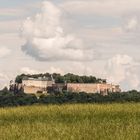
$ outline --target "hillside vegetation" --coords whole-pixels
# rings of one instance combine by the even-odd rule
[[[34,75],[26,74],[22,74],[17,76],[15,80],[15,82],[20,83],[22,83],[22,79],[25,78],[33,78],[46,77],[50,79],[52,79],[53,76],[53,80],[54,79],[56,83],[66,83],[64,82],[71,83],[102,83],[102,82],[106,83],[106,80],[105,79],[97,78],[94,76],[84,76],[86,75],[81,76],[70,73],[63,75],[55,73],[51,74],[49,73],[46,73],[42,74],[32,74]]]
[[[2,90],[4,91],[0,91],[0,107],[15,106],[21,106],[37,104],[66,104],[85,103],[116,103],[135,102],[140,102],[140,92],[134,90],[126,92],[118,93],[109,93],[108,95],[104,96],[100,94],[88,94],[83,92],[79,93],[74,93],[68,92],[52,94],[47,95],[43,94],[40,95],[40,98],[37,98],[37,95],[30,95],[22,93],[19,93],[15,94],[6,90]]]
[[[79,105],[75,104],[71,105],[50,105],[46,106],[42,105],[38,106],[31,106],[12,108],[8,108],[0,109],[0,139],[3,140],[140,140],[140,104],[130,104],[109,104],[103,105],[99,104],[93,105],[95,104],[88,104],[84,105],[80,104]]]

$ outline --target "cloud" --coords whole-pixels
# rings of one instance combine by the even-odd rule
[[[106,65],[105,72],[106,70],[106,76],[109,82],[113,83],[120,84],[125,87],[123,88],[125,89],[132,88],[135,89],[140,89],[139,87],[140,85],[140,81],[138,75],[137,75],[135,70],[134,70],[136,62],[133,59],[133,58],[127,55],[121,55],[119,54],[113,57],[114,58],[109,59]]]
[[[132,63],[132,58],[126,55],[121,55],[123,56],[119,55],[117,55],[112,58],[108,60],[107,64],[106,68],[107,67],[108,78],[111,82],[115,82],[118,83],[125,79],[125,77],[126,71],[125,71],[128,66]]]
[[[11,50],[5,47],[0,47],[0,58],[2,58],[10,54]]]
[[[0,16],[20,16],[26,13],[27,11],[24,10],[20,8],[1,8],[0,11]]]
[[[134,14],[135,15],[123,17],[125,18],[124,22],[122,26],[122,30],[128,32],[139,33],[140,29],[140,17],[139,16]]]
[[[32,69],[28,67],[23,67],[22,69],[21,67],[21,71],[20,69],[21,73],[28,74],[38,74],[39,72],[39,71]]]
[[[2,73],[0,73],[0,79],[8,79],[8,77]]]
[[[77,14],[87,15],[91,14],[103,16],[109,15],[112,16],[118,16],[130,13],[130,12],[139,11],[140,11],[139,4],[140,6],[140,1],[138,0],[106,0],[85,0],[87,1],[79,0],[73,0],[69,1],[66,1],[60,5],[64,8],[64,9],[72,14],[74,13]]]
[[[0,21],[0,34],[5,35],[3,34],[12,33],[16,33],[17,34],[18,33],[19,35],[19,29],[21,25],[21,21],[19,20],[12,20],[8,21],[4,20],[6,21]]]
[[[22,67],[20,70],[21,73],[28,74],[32,74],[45,73],[47,72],[52,73],[57,73],[64,74],[64,71],[60,68],[56,67],[58,68],[51,66],[49,68],[48,67],[46,71],[44,71],[33,69],[29,67]]]
[[[139,73],[140,67],[133,66],[136,60],[139,60],[139,43],[140,45],[139,36],[139,29],[140,21],[139,15],[140,7],[139,9],[140,1],[138,0],[85,0],[63,0],[60,2],[52,1],[58,5],[55,5],[50,2],[46,2],[42,4],[42,7],[39,13],[24,20],[22,27],[22,38],[17,37],[18,28],[20,27],[21,23],[20,19],[24,18],[27,15],[26,12],[22,14],[20,11],[6,10],[0,14],[14,17],[20,15],[20,18],[15,20],[13,19],[0,22],[0,42],[14,51],[12,58],[13,64],[9,64],[9,59],[1,59],[0,66],[3,72],[10,75],[14,75],[11,79],[19,72],[26,73],[54,72],[66,73],[69,72],[80,74],[90,75],[91,74],[103,78],[109,78],[109,82],[121,84],[124,89],[130,89],[136,87],[136,90],[139,86],[139,80],[140,78]],[[38,6],[40,2],[32,12],[32,8],[24,7],[24,12],[27,11],[28,15],[33,15],[33,12],[38,11]],[[33,57],[29,57],[20,51],[19,48],[23,43],[22,49],[24,52]],[[31,58],[34,58],[40,61],[35,61]],[[2,54],[0,58],[6,56]],[[106,63],[105,72],[104,71],[104,66]],[[1,54],[4,51],[0,51]],[[119,55],[121,54],[127,54],[125,55]],[[88,61],[90,60],[96,60],[94,61]],[[47,62],[51,60],[51,63]],[[38,62],[43,61],[45,62]]]
[[[8,85],[9,81],[9,77],[6,75],[2,73],[0,73],[0,89],[1,89]]]
[[[22,35],[24,39],[25,37],[26,43],[22,46],[22,50],[28,54],[29,55],[40,61],[67,61],[65,60],[72,61],[89,61],[94,59],[94,57],[93,53],[94,53],[93,49],[89,48],[90,47],[85,47],[83,41],[77,37],[73,34],[69,33],[66,32],[64,27],[63,26],[63,10],[57,6],[50,2],[43,2],[41,12],[34,17],[33,18],[29,17],[24,21],[22,31]]]
[[[64,74],[64,71],[60,68],[56,67],[58,68],[51,66],[47,71],[50,73],[57,73]]]
[[[130,19],[127,24],[126,27],[127,30],[135,30],[136,29],[138,25],[138,21],[136,17],[134,17]]]

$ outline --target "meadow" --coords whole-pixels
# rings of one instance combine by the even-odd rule
[[[0,140],[140,140],[140,103],[129,103],[119,104],[115,104],[77,104],[55,105],[37,105],[21,107],[5,108],[0,108]]]

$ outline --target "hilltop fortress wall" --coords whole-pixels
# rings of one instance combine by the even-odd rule
[[[103,84],[105,83],[99,84],[91,84],[81,83],[83,84],[68,83],[67,86],[67,90],[73,92],[79,92],[94,93],[99,93],[105,95],[107,95],[110,91],[111,93],[116,92],[120,92],[121,90],[119,86],[118,85],[106,84],[107,83]]]
[[[63,92],[64,90],[70,92],[74,92],[78,93],[82,92],[89,93],[98,93],[103,95],[107,95],[109,93],[121,92],[119,85],[115,85],[104,83],[56,83],[52,80],[44,79],[35,79],[31,78],[33,79],[23,79],[22,82],[22,86],[24,93],[30,94],[43,93],[50,93],[50,89],[52,94],[53,91]]]

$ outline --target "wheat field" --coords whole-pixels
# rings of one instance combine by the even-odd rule
[[[127,103],[125,104],[79,104],[57,105],[47,105],[49,106],[42,105],[28,106],[24,107],[6,108],[0,108],[0,140],[140,140],[140,104]]]

